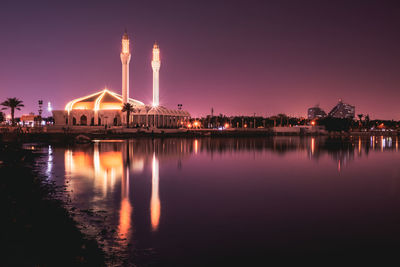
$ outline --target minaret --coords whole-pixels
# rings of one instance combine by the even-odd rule
[[[127,33],[126,30],[122,38],[122,50],[120,55],[122,64],[122,92],[123,104],[128,103],[129,95],[129,64],[131,57],[129,43],[129,38]]]
[[[156,42],[153,47],[152,70],[153,68],[153,106],[156,107],[159,105],[159,72],[161,63],[160,60],[160,52],[159,47]]]

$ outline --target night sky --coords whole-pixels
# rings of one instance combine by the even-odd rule
[[[159,42],[162,62],[160,73],[160,103],[168,108],[176,108],[179,103],[194,116],[206,116],[214,106],[214,114],[239,115],[255,115],[269,116],[281,113],[305,117],[308,107],[318,104],[328,112],[341,97],[345,102],[356,106],[356,113],[370,114],[370,118],[400,119],[400,4],[395,5],[396,1],[282,1],[170,1],[118,1],[7,1],[1,0],[0,8],[0,100],[10,97],[17,97],[23,100],[26,106],[18,115],[37,111],[37,100],[51,101],[55,109],[63,109],[68,101],[100,90],[106,87],[116,92],[121,93],[121,62],[119,57],[121,36],[126,27],[131,39],[130,96],[150,105],[152,97],[151,51],[154,41]]]

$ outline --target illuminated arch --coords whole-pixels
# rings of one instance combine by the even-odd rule
[[[96,111],[101,110],[122,110],[122,96],[108,90],[107,88],[102,91],[79,98],[73,100],[67,103],[65,109],[68,113],[72,110],[92,110]],[[134,107],[143,107],[145,106],[143,102],[130,98],[129,101]]]
[[[83,115],[80,117],[80,125],[87,125],[87,116]]]

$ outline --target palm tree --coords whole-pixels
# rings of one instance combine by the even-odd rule
[[[123,105],[122,112],[126,112],[126,118],[127,124],[127,128],[129,128],[129,124],[130,114],[131,112],[135,112],[134,111],[133,105],[129,103],[126,103]]]
[[[15,98],[6,98],[8,99],[0,104],[1,105],[6,107],[2,108],[4,110],[9,108],[11,109],[11,113],[12,125],[14,125],[14,115],[15,109],[20,110],[21,107],[25,107],[24,106],[22,103],[23,101],[18,99],[18,98],[13,97]]]

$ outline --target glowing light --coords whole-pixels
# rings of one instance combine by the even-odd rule
[[[316,125],[316,122],[315,121],[311,121],[311,125],[314,126]]]
[[[144,168],[144,160],[142,159],[136,159],[138,158],[134,159],[136,158],[132,159],[133,163],[132,164],[132,170],[135,172],[143,172]]]
[[[311,138],[311,150],[312,156],[314,154],[315,148],[315,138]]]
[[[196,155],[198,152],[198,141],[197,138],[194,142],[194,151]]]
[[[244,124],[244,128],[247,128],[247,124]]]
[[[229,128],[229,124],[227,123],[226,122],[224,126],[226,129]]]
[[[128,39],[127,35],[125,35],[124,36],[122,40],[122,53],[124,54],[128,54],[130,53],[129,44],[129,37]],[[127,37],[125,39],[125,36]]]
[[[65,159],[65,164],[66,176],[72,173],[72,172],[74,168],[74,164],[72,156],[72,151],[70,150],[66,150],[65,153],[64,157]]]
[[[74,104],[78,102],[94,96],[100,94],[100,92],[97,92],[95,93],[84,97],[78,98],[67,103],[66,107],[65,108],[66,111],[70,112],[72,109],[74,105]]]
[[[124,104],[129,102],[129,64],[131,57],[131,55],[129,49],[129,38],[126,32],[123,36],[122,41],[122,50],[120,55],[122,66],[122,101]]]
[[[46,173],[49,179],[50,177],[51,179],[52,165],[53,167],[52,161],[53,163],[52,149],[50,145],[48,147],[48,153],[47,168]]]
[[[131,213],[132,207],[130,203],[129,199],[125,198],[121,200],[120,217],[119,225],[118,230],[119,228],[119,234],[121,238],[127,238],[131,223],[130,222]]]
[[[92,110],[92,109],[96,111],[101,110],[120,110],[122,107],[122,97],[115,93],[108,90],[109,89],[104,89],[104,90],[87,96],[75,99],[71,101],[66,105],[65,110],[69,112],[73,109],[84,110]],[[104,102],[102,101],[106,94],[114,98],[117,102]],[[129,99],[130,103],[135,106],[144,106],[144,103],[133,99]],[[93,98],[96,97],[93,101],[86,101],[90,98]]]
[[[155,43],[153,46],[153,61],[160,61],[160,53],[159,46]]]
[[[151,211],[151,220],[152,230],[155,231],[158,229],[161,211],[161,207],[159,195],[159,163],[155,155],[155,153],[153,153],[152,168],[152,190],[150,206]]]
[[[96,99],[94,109],[96,111],[100,110],[99,109],[100,102],[101,100],[104,96],[106,92],[106,90],[104,90],[102,94]]]
[[[52,109],[51,102],[48,102],[48,109],[47,107],[48,111],[48,112],[52,112]]]
[[[161,64],[160,59],[160,52],[159,48],[157,44],[154,44],[153,49],[153,58],[151,64],[152,64],[153,74],[153,101],[152,105],[153,107],[157,107],[159,104],[159,72]]]
[[[129,195],[129,171],[127,168],[124,172],[123,170],[123,175],[121,181],[121,206],[119,214],[120,216],[119,224],[118,229],[119,237],[123,239],[124,243],[128,244],[129,231],[130,233],[131,226],[131,222],[132,206],[130,202]]]

